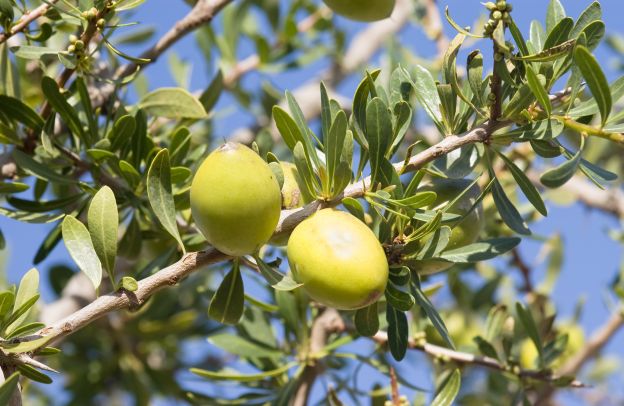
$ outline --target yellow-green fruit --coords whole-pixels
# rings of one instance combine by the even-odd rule
[[[452,229],[450,238],[445,250],[450,250],[458,248],[474,243],[478,238],[480,233],[484,227],[484,223],[483,208],[480,202],[476,208],[456,225]],[[473,182],[467,179],[437,179],[431,183],[423,186],[418,189],[419,192],[426,191],[432,191],[437,193],[437,198],[429,209],[442,209],[453,200]],[[447,213],[459,215],[463,216],[470,210],[481,193],[479,186],[475,184],[463,195],[461,199],[447,209]],[[410,265],[421,274],[429,274],[445,270],[452,266],[452,263],[433,260],[417,261]]]
[[[254,253],[269,240],[279,220],[281,209],[281,195],[278,183],[268,164],[253,151],[244,145],[236,143],[226,143],[208,156],[201,165],[194,177],[190,194],[190,201],[193,218],[197,226],[209,243],[223,253],[234,256],[240,256]]]
[[[347,18],[358,21],[368,22],[380,20],[388,18],[391,14],[395,4],[395,0],[324,0],[325,3],[335,12]]]
[[[289,162],[279,162],[284,176],[284,180],[281,192],[282,194],[282,209],[292,209],[301,207],[312,200],[310,197],[301,192],[301,187],[302,181],[295,165]]]
[[[363,223],[348,213],[332,209],[324,209],[305,220],[295,228],[288,242],[287,253],[291,269],[296,280],[303,284],[303,288],[312,299],[324,305],[338,309],[349,310],[364,307],[376,301],[384,293],[388,278],[388,265],[384,251],[373,232]]]
[[[570,323],[563,323],[558,329],[561,334],[567,334],[568,338],[566,346],[563,352],[551,365],[552,368],[556,370],[562,366],[567,361],[582,349],[585,343],[585,335],[583,329],[578,325]],[[520,348],[519,361],[522,368],[527,369],[532,369],[537,367],[538,352],[533,342],[528,337],[522,341]]]

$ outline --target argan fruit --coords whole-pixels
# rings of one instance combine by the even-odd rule
[[[333,209],[323,209],[302,222],[294,230],[288,242],[287,253],[294,279],[303,284],[303,288],[312,299],[326,306],[344,310],[351,310],[364,307],[378,300],[384,293],[388,278],[388,264],[383,248],[372,231],[362,222],[348,213]]]
[[[395,5],[395,0],[324,0],[327,6],[331,8],[335,12],[347,18],[357,21],[370,22],[384,19],[390,17]]]
[[[210,244],[223,253],[233,256],[241,256],[254,253],[269,240],[279,220],[281,209],[281,195],[278,183],[268,164],[252,150],[241,144],[228,142],[210,154],[200,166],[193,180],[190,193],[190,203],[193,218],[198,228]]]
[[[477,239],[484,227],[484,221],[483,208],[480,202],[475,209],[452,228],[451,235],[445,250],[450,250],[458,248],[474,243]],[[467,179],[437,179],[431,183],[420,187],[417,191],[432,191],[437,193],[437,198],[429,209],[441,209],[453,200],[473,182]],[[447,209],[447,213],[459,215],[463,216],[470,210],[481,193],[480,188],[475,184],[464,194],[460,200]],[[449,262],[434,260],[426,260],[422,261],[415,261],[409,265],[422,274],[430,274],[443,271],[451,267],[453,264]]]

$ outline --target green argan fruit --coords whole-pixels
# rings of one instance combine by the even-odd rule
[[[210,154],[201,165],[194,177],[190,193],[190,200],[192,215],[198,228],[210,244],[224,253],[235,257],[254,253],[269,240],[279,220],[281,209],[281,195],[278,183],[268,164],[253,151],[244,145],[228,142]]]
[[[384,293],[388,278],[388,265],[384,250],[374,234],[366,225],[350,214],[333,209],[323,209],[304,221],[295,228],[288,242],[287,252],[290,265],[294,277],[298,282],[303,283],[303,288],[312,299],[324,305],[338,309],[349,310],[364,307],[376,301]]]
[[[456,225],[452,229],[450,238],[445,250],[449,250],[459,248],[474,243],[477,239],[484,227],[484,223],[483,208],[480,202],[476,208]],[[437,193],[437,198],[429,209],[440,209],[444,207],[453,200],[473,182],[467,179],[436,179],[435,181],[418,189],[418,191],[433,191]],[[446,212],[462,216],[470,210],[481,193],[480,188],[475,184],[463,195],[461,199],[451,206]],[[409,265],[422,274],[429,274],[444,271],[453,265],[449,262],[431,260],[415,261]]]
[[[395,0],[324,0],[325,3],[335,12],[347,18],[358,21],[369,22],[380,20],[387,18],[391,15],[395,5]]]

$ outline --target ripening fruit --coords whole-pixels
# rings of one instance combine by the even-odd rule
[[[448,245],[444,250],[450,250],[458,248],[474,243],[477,239],[484,226],[483,206],[480,202],[476,208],[459,223],[452,230]],[[431,205],[430,209],[440,209],[453,200],[473,182],[467,179],[436,179],[430,184],[420,187],[417,191],[433,191],[437,193],[436,201]],[[464,194],[462,198],[447,210],[447,213],[463,215],[469,211],[481,193],[480,187],[475,184]],[[445,270],[452,266],[452,263],[432,260],[420,261],[411,264],[420,274],[429,274]]]
[[[268,164],[253,151],[244,145],[228,142],[210,154],[201,165],[194,177],[190,193],[190,200],[192,215],[197,226],[209,243],[223,253],[234,256],[240,256],[254,253],[269,240],[279,220],[281,209],[281,195],[278,183]]]
[[[344,310],[358,309],[374,302],[384,293],[388,277],[388,264],[383,248],[372,231],[363,223],[348,213],[333,209],[323,209],[304,221],[295,228],[288,242],[287,252],[290,265],[294,277],[298,282],[303,283],[303,288],[311,298],[326,306]]]
[[[387,18],[390,16],[395,5],[395,0],[324,0],[325,3],[335,12],[347,18],[358,21],[368,22],[380,20]]]
[[[281,192],[282,196],[282,209],[292,209],[301,207],[314,199],[310,197],[307,194],[303,193],[300,186],[302,182],[296,167],[293,163],[281,161],[280,164],[284,176],[284,180]]]
[[[550,366],[556,370],[562,366],[567,361],[580,351],[583,347],[585,343],[585,335],[583,329],[578,325],[570,323],[562,323],[558,329],[561,334],[568,334],[568,340],[565,348],[563,352]],[[538,351],[531,339],[527,338],[521,341],[519,357],[520,366],[525,369],[532,369],[537,368]]]

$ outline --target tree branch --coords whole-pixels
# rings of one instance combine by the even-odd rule
[[[48,10],[50,8],[50,4],[54,4],[58,2],[58,0],[49,0],[49,2],[41,5],[29,12],[23,14],[18,22],[14,24],[8,32],[0,33],[0,44],[8,40],[9,38],[18,33],[21,32],[28,27],[30,23],[44,15]]]

